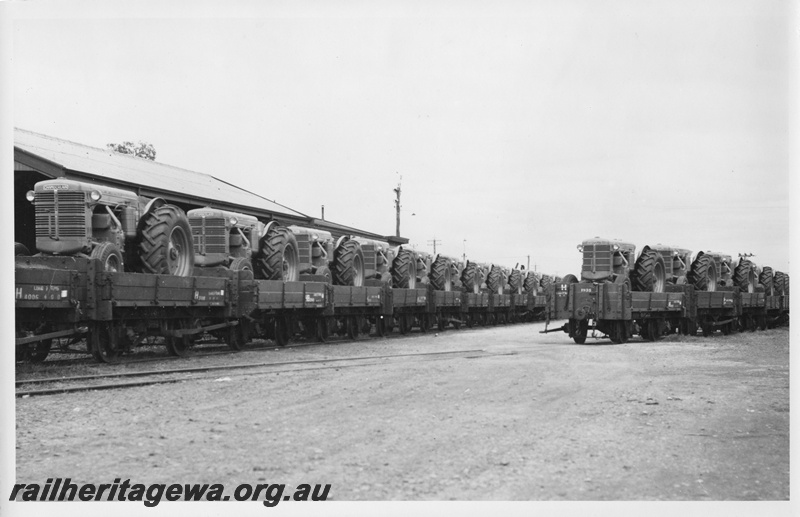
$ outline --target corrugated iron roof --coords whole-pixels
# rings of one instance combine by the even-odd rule
[[[80,144],[21,129],[15,127],[15,148],[47,160],[65,169],[104,178],[119,184],[144,185],[158,191],[170,192],[182,197],[190,197],[202,202],[231,204],[295,218],[312,219],[306,215],[209,175],[180,168],[146,159]]]

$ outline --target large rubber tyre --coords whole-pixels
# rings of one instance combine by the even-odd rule
[[[124,271],[123,260],[122,254],[117,246],[110,242],[102,242],[93,248],[91,253],[90,258],[95,259],[99,259],[103,265],[103,270],[107,272],[120,272]]]
[[[524,291],[524,279],[521,271],[516,269],[511,272],[508,279],[508,283],[511,288],[511,293],[522,294]]]
[[[461,279],[462,285],[465,292],[480,293],[480,287],[483,280],[479,268],[477,264],[468,262],[462,272]]]
[[[741,292],[750,293],[755,293],[758,281],[756,277],[755,269],[753,265],[750,261],[744,260],[734,269],[734,284]]]
[[[528,272],[523,284],[525,292],[533,296],[537,296],[539,291],[540,281],[533,271]]]
[[[20,243],[16,242],[14,243],[15,255],[16,256],[29,256],[30,252],[26,246]]]
[[[416,258],[411,250],[401,250],[397,255],[393,261],[391,270],[393,287],[398,288],[406,288],[411,289],[416,288],[417,271],[416,270]]]
[[[330,269],[326,266],[319,266],[314,272],[315,276],[316,275],[325,277],[325,282],[331,285],[333,280],[332,278],[332,274]]]
[[[194,265],[194,252],[191,228],[184,211],[174,205],[165,204],[151,211],[140,220],[138,232],[139,238],[138,251],[142,273],[163,274],[184,277],[192,276]]]
[[[255,263],[255,274],[256,278],[268,280],[299,281],[299,262],[298,245],[295,237],[288,228],[273,224],[269,229],[266,235],[261,239],[259,255]]]
[[[561,283],[569,284],[578,283],[578,280],[576,276],[572,274],[568,274],[562,278]]]
[[[774,273],[773,284],[774,288],[773,291],[775,295],[781,295],[788,294],[788,275],[782,272],[778,271]]]
[[[228,268],[232,271],[248,271],[253,272],[253,267],[250,259],[243,257],[235,257]]]
[[[364,280],[364,261],[363,252],[359,243],[354,240],[350,239],[341,243],[334,251],[334,258],[332,264],[332,275],[333,283],[337,285],[352,286],[363,286]]]
[[[718,283],[718,275],[715,262],[711,256],[704,254],[700,254],[691,265],[690,271],[688,274],[688,279],[695,289],[701,291],[716,291]]]
[[[758,279],[759,283],[764,286],[765,292],[767,296],[772,296],[774,293],[774,276],[772,268],[768,266],[763,267]]]
[[[660,293],[665,291],[666,279],[666,270],[663,258],[660,253],[645,246],[637,261],[631,274],[632,288],[637,291],[648,292],[656,292]]]
[[[451,291],[453,287],[452,270],[452,264],[451,260],[445,257],[437,257],[431,267],[431,271],[429,276],[430,282],[434,289],[440,291]]]
[[[499,294],[503,294],[506,281],[506,277],[501,267],[496,266],[492,266],[486,280],[487,287],[491,292]]]

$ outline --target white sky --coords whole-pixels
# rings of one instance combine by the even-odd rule
[[[395,233],[394,188],[402,173],[402,233],[421,249],[432,251],[429,240],[441,240],[438,251],[511,266],[531,260],[541,272],[577,274],[581,261],[575,247],[581,240],[599,235],[643,245],[661,243],[729,253],[753,252],[758,263],[789,271],[789,119],[796,41],[793,5],[789,2],[731,1],[572,1],[518,2],[383,2],[379,9],[370,2],[192,2],[35,2],[16,5],[13,38],[14,126],[98,147],[112,141],[143,140],[155,145],[158,161],[213,175],[317,218],[324,203],[327,219],[382,234]]]

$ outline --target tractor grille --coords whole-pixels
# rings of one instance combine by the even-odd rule
[[[376,247],[374,244],[363,244],[361,245],[364,261],[364,267],[365,271],[373,270],[371,271],[377,270]]]
[[[589,271],[593,272],[602,271],[612,271],[612,261],[611,246],[607,244],[589,244],[583,246],[583,271]]]
[[[37,238],[85,238],[87,234],[86,214],[87,210],[84,192],[66,191],[60,191],[35,192],[35,222]]]
[[[190,218],[189,222],[192,229],[193,240],[195,252],[199,254],[222,253],[227,253],[227,246],[226,239],[227,231],[224,218]]]
[[[659,252],[663,258],[665,267],[665,272],[667,276],[671,276],[673,273],[673,256],[670,250],[664,250]]]
[[[311,249],[311,237],[307,234],[299,234],[295,236],[298,246],[298,256],[300,264],[312,264]]]

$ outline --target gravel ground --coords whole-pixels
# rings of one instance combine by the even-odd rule
[[[616,346],[605,340],[575,346],[563,333],[540,335],[543,324],[531,324],[279,350],[267,349],[235,355],[235,362],[259,362],[484,348],[489,354],[475,358],[453,357],[401,358],[365,365],[271,373],[227,371],[214,378],[138,388],[17,399],[17,482],[42,483],[49,477],[70,477],[75,482],[111,483],[117,477],[139,483],[246,483],[330,483],[332,500],[789,500],[789,329],[702,338],[671,337],[658,343],[632,342]],[[228,356],[185,361],[186,366],[233,360]]]

